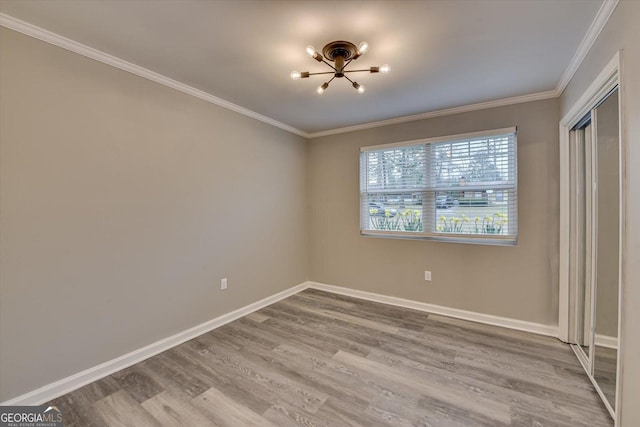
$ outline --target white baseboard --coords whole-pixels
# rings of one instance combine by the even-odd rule
[[[607,348],[616,349],[618,348],[618,341],[617,337],[613,337],[599,334],[595,334],[595,345]]]
[[[1,406],[29,405],[39,405],[70,392],[90,383],[133,365],[228,323],[297,293],[307,288],[306,282],[253,303],[166,338],[162,339],[144,347],[52,383],[4,402],[0,403]]]
[[[144,347],[29,392],[1,403],[2,406],[26,405],[39,405],[133,365],[219,327],[306,289],[311,288],[362,299],[471,321],[549,336],[557,337],[558,327],[452,308],[379,294],[315,282],[308,281],[248,305],[166,338],[162,339]],[[605,343],[611,344],[612,337],[602,337]]]
[[[452,308],[411,300],[358,290],[320,283],[314,282],[308,282],[306,287],[362,299],[441,315],[470,321],[543,335],[558,338],[558,327],[503,317]]]

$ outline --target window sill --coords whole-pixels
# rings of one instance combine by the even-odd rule
[[[423,233],[394,231],[388,231],[360,230],[361,236],[366,237],[415,240],[428,240],[437,242],[469,244],[499,246],[517,246],[517,236],[512,236],[508,235],[502,236],[487,236],[477,237],[474,235],[451,235],[439,233]]]

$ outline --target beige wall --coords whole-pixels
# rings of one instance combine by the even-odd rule
[[[558,148],[558,99],[551,99],[436,118],[314,139],[309,145],[309,173],[311,244],[310,280],[483,313],[557,326],[558,300],[558,270],[559,165]],[[364,237],[359,236],[359,188],[358,171],[359,147],[363,146],[507,127],[518,126],[519,192],[519,241],[517,246],[506,247]],[[433,282],[424,281],[424,270],[432,270]]]
[[[638,31],[638,21],[640,17],[640,2],[633,0],[621,0],[599,37],[568,86],[561,98],[561,115],[565,115],[590,84],[618,50],[623,49],[622,91],[621,96],[623,107],[623,130],[626,134],[626,152],[623,156],[626,160],[626,208],[624,219],[626,229],[624,235],[622,310],[621,356],[622,360],[622,388],[620,420],[622,426],[640,426],[640,407],[637,403],[640,391],[640,237],[640,169],[640,77],[640,31]]]
[[[121,355],[307,280],[306,141],[302,138],[89,59],[2,28],[0,35],[1,262],[0,267],[0,402]],[[229,278],[229,290],[219,291],[221,277]]]

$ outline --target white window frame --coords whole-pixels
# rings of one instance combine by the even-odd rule
[[[370,146],[360,147],[360,166],[359,175],[360,179],[359,190],[360,232],[361,236],[374,237],[429,240],[447,242],[492,245],[516,245],[518,237],[517,215],[518,209],[518,184],[517,127],[504,128],[468,133],[414,140]],[[403,231],[373,230],[364,228],[362,224],[368,224],[368,213],[367,194],[372,194],[363,189],[363,168],[367,166],[363,159],[363,154],[370,151],[447,142],[456,142],[467,139],[497,136],[514,133],[514,181],[513,188],[515,192],[516,201],[509,208],[508,218],[515,218],[515,233],[507,235],[464,233],[460,234],[444,233],[433,230],[424,230],[420,232],[412,231]],[[423,198],[429,197],[433,198],[436,194],[433,190],[423,192]],[[427,170],[431,167],[431,162],[428,158],[426,166]],[[427,203],[435,208],[435,203]],[[490,184],[486,189],[491,189]]]

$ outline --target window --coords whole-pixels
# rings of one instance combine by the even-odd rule
[[[516,128],[497,130],[360,148],[360,209],[361,234],[387,237],[416,238],[477,243],[500,244],[514,244],[517,239],[517,179]]]

